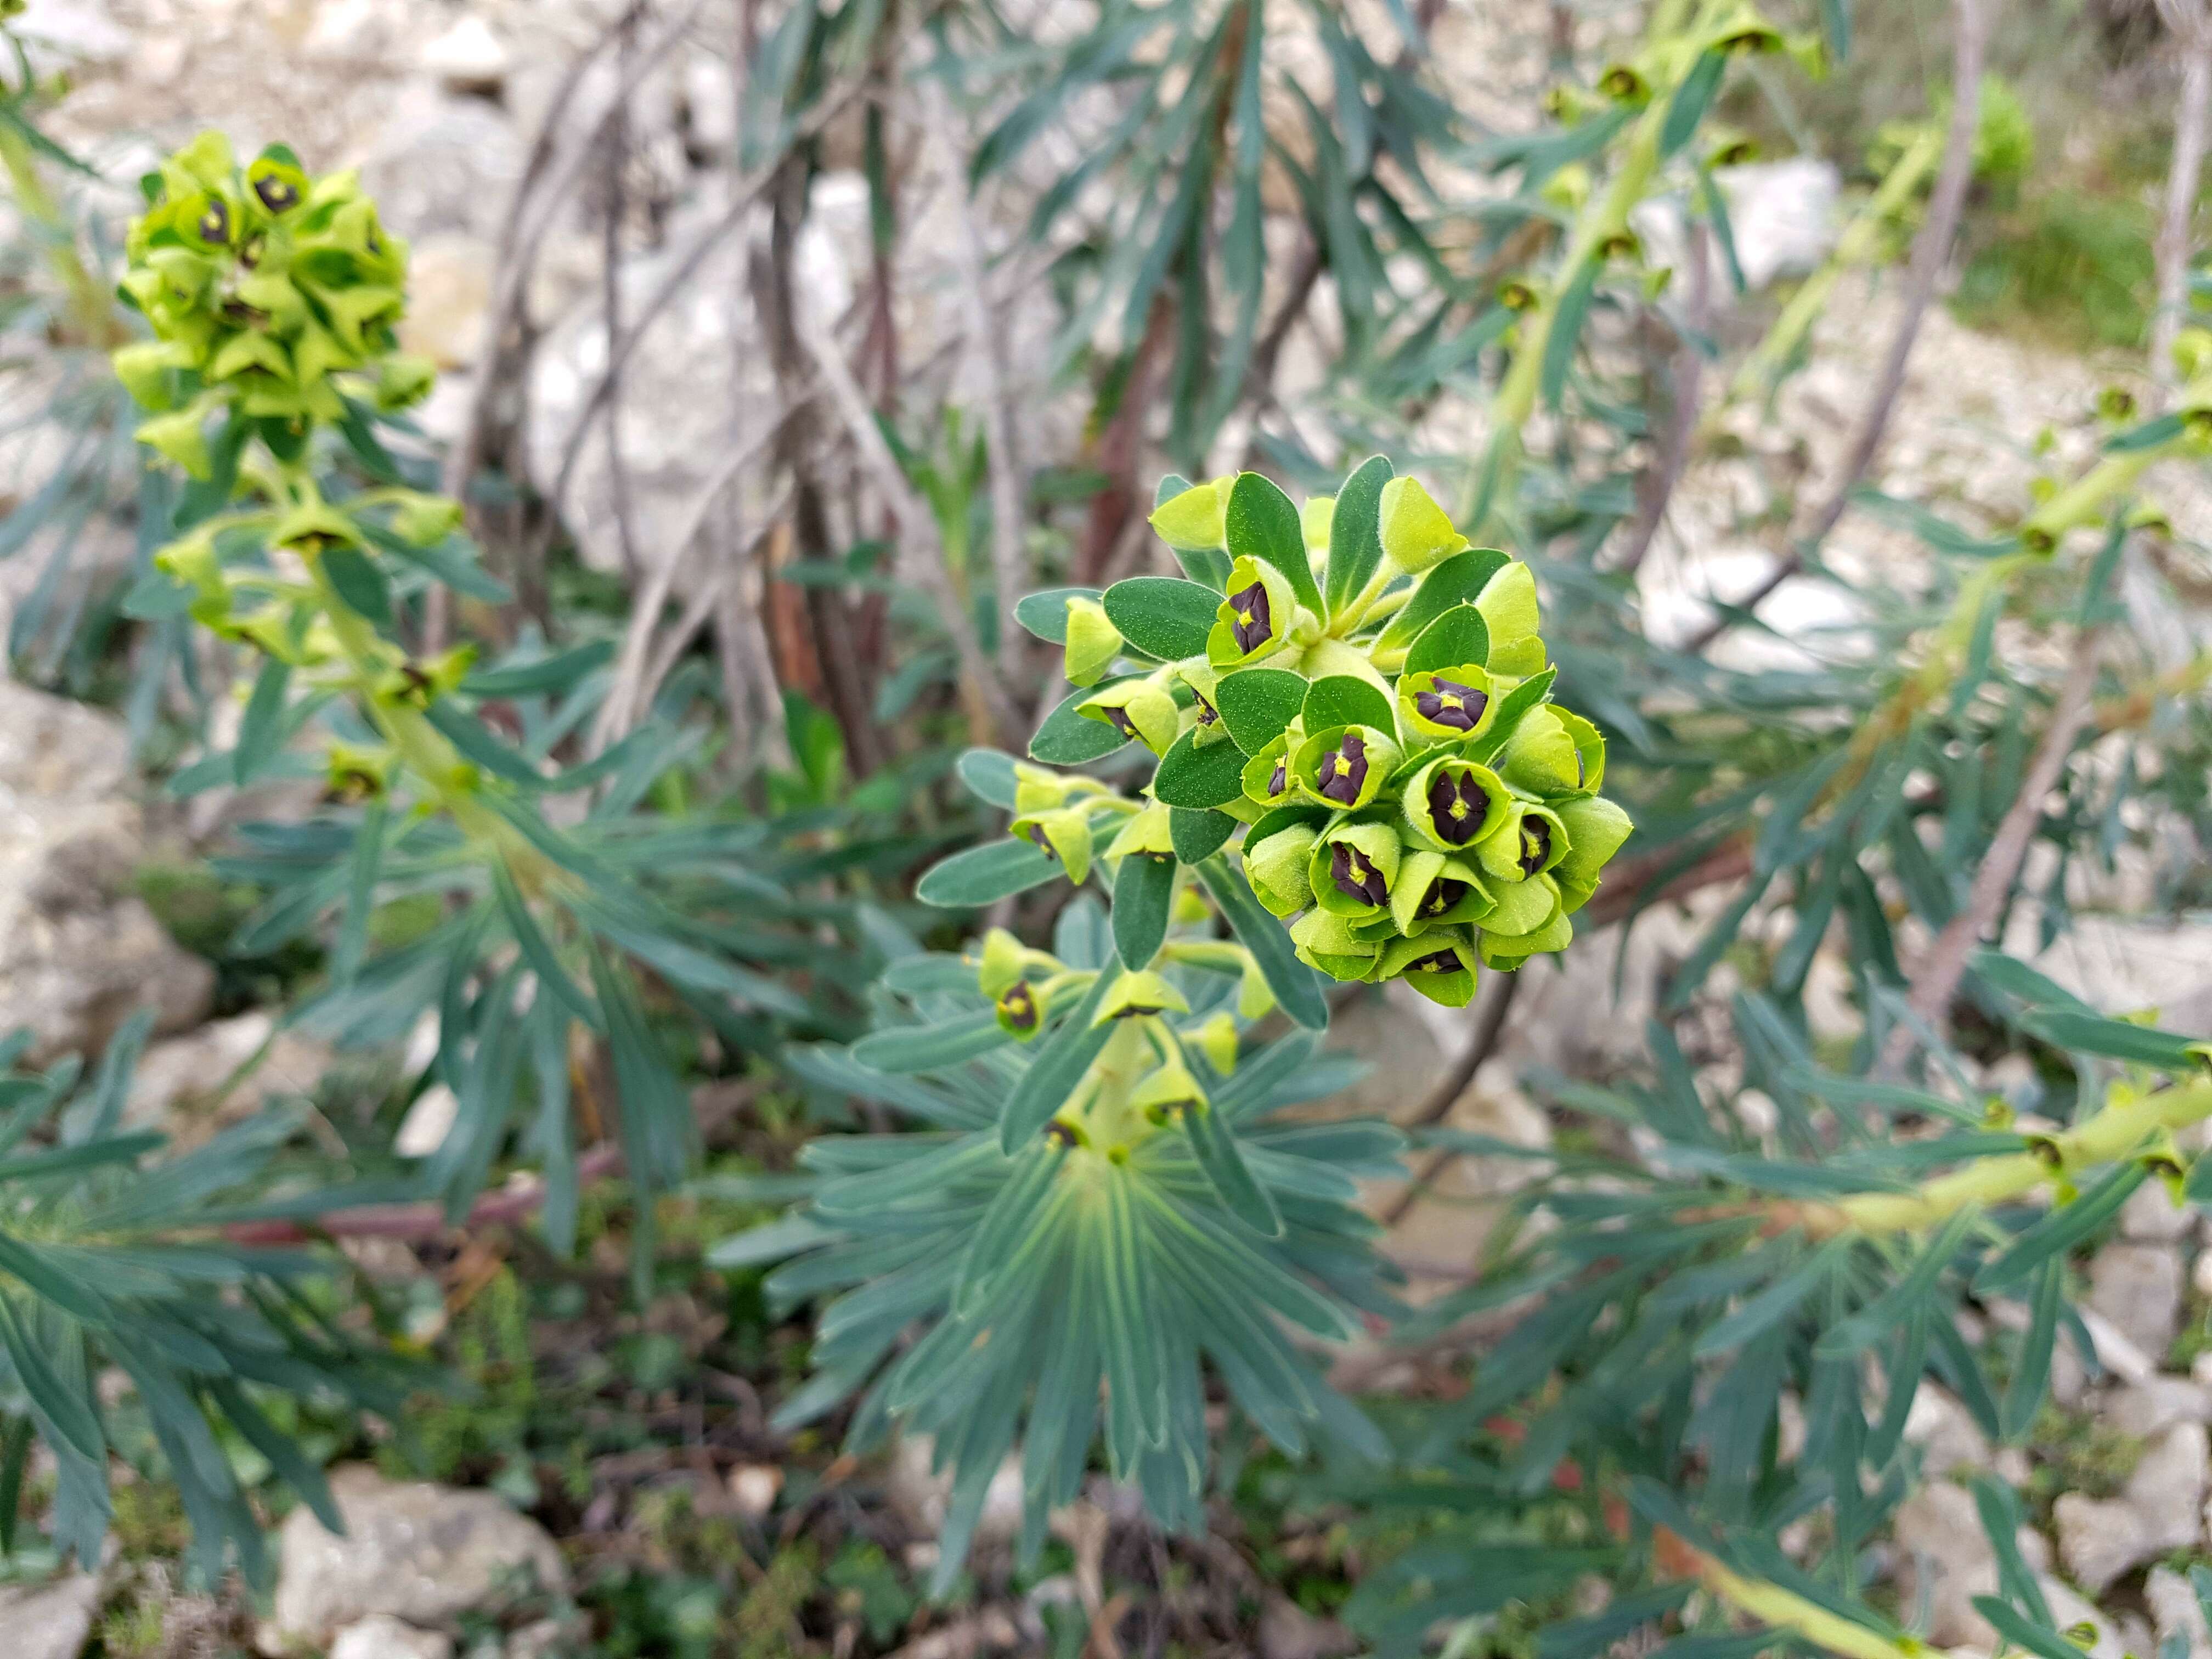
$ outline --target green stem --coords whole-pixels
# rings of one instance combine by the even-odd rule
[[[1670,1549],[1688,1559],[1689,1572],[1705,1589],[1738,1611],[1773,1627],[1792,1631],[1812,1644],[1849,1659],[1923,1659],[1929,1650],[1912,1638],[1892,1638],[1773,1583],[1747,1578],[1703,1551],[1697,1550],[1668,1534]]]
[[[2083,1123],[2041,1139],[2034,1150],[1982,1159],[1971,1166],[1929,1181],[1911,1192],[1858,1194],[1829,1203],[1791,1206],[1791,1217],[1814,1236],[1923,1231],[1969,1206],[1988,1207],[2023,1197],[2061,1176],[2069,1177],[2130,1156],[2158,1135],[2212,1117],[2212,1079],[2175,1085],[2119,1104],[2106,1105]]]

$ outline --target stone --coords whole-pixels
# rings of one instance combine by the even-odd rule
[[[2203,1424],[2178,1424],[2151,1442],[2118,1498],[2098,1500],[2071,1492],[2060,1495],[2053,1507],[2061,1559],[2073,1581],[2094,1596],[2134,1567],[2169,1551],[2196,1545],[2204,1532],[2203,1506],[2208,1473],[2208,1436]]]
[[[461,94],[496,98],[502,91],[512,64],[510,52],[479,14],[465,12],[452,26],[423,44],[419,58],[420,66],[447,91]]]
[[[2057,1577],[2043,1575],[2038,1581],[2057,1627],[2063,1631],[2086,1626],[2093,1633],[2087,1659],[2125,1659],[2139,1650],[2132,1647],[2113,1621],[2073,1588]]]
[[[362,185],[377,200],[383,220],[413,242],[442,233],[464,234],[495,241],[525,161],[525,143],[497,107],[481,98],[458,96],[433,85],[410,82],[400,88],[386,118],[379,124],[375,145],[359,161]]]
[[[928,1435],[908,1435],[897,1441],[886,1476],[887,1499],[913,1532],[933,1538],[942,1532],[951,1489],[951,1477],[933,1468],[933,1443]],[[1018,1536],[1024,1522],[1024,1491],[1019,1455],[1011,1454],[992,1476],[975,1534],[977,1544],[1006,1544]]]
[[[496,254],[490,241],[464,233],[443,233],[424,238],[411,249],[408,310],[397,328],[402,349],[430,358],[443,370],[464,369],[475,365],[482,351],[495,275]]]
[[[785,1480],[781,1468],[769,1464],[745,1464],[732,1468],[726,1480],[732,1498],[742,1516],[756,1521],[770,1512]]]
[[[2172,1244],[2185,1237],[2193,1229],[2198,1212],[2186,1203],[2179,1203],[2163,1182],[2153,1179],[2138,1187],[2124,1203],[2121,1212],[2119,1226],[2122,1237],[2141,1243]]]
[[[36,1587],[12,1586],[0,1591],[0,1650],[13,1659],[76,1659],[86,1644],[101,1599],[100,1577],[94,1573],[77,1572]]]
[[[149,1045],[134,1073],[124,1113],[124,1123],[130,1127],[167,1127],[174,1137],[186,1127],[173,1121],[185,1115],[210,1128],[250,1116],[277,1095],[312,1095],[334,1057],[328,1046],[295,1029],[278,1028],[270,1013],[257,1011],[204,1025],[190,1034]]]
[[[158,1032],[179,1030],[204,1016],[213,992],[213,969],[176,945],[131,886],[145,854],[143,814],[129,793],[132,778],[127,733],[120,722],[84,705],[0,681],[0,1032],[26,1026],[34,1034],[30,1059],[40,1063],[65,1051],[95,1052],[139,1006],[152,1006]]]
[[[387,1614],[376,1613],[341,1629],[330,1645],[327,1659],[450,1659],[454,1646],[451,1638],[441,1632],[418,1629]]]
[[[2088,1307],[2106,1320],[2145,1357],[2154,1363],[2169,1349],[2178,1331],[2182,1290],[2181,1264],[2179,1251],[2171,1246],[2123,1241],[2106,1245],[2091,1260]]]
[[[410,1104],[394,1137],[393,1152],[404,1158],[427,1158],[437,1152],[451,1133],[459,1114],[459,1103],[453,1089],[440,1082],[423,1090]]]
[[[455,1489],[430,1483],[388,1481],[370,1467],[352,1464],[332,1472],[331,1487],[346,1527],[344,1537],[333,1536],[303,1505],[289,1516],[279,1534],[280,1569],[270,1620],[258,1634],[264,1652],[281,1655],[295,1646],[326,1644],[339,1631],[377,1613],[424,1629],[447,1626],[464,1611],[495,1609],[508,1599],[535,1589],[565,1595],[568,1577],[558,1548],[545,1530],[493,1492]]]
[[[2103,1402],[2102,1417],[2106,1425],[2127,1435],[2148,1439],[2181,1422],[2212,1424],[2212,1389],[2195,1380],[2162,1374],[2114,1389]]]
[[[2212,1659],[2212,1635],[2199,1601],[2186,1577],[2163,1565],[2151,1568],[2144,1586],[2144,1601],[2150,1613],[2158,1642],[2161,1646],[2178,1635],[2185,1639],[2190,1659]]]
[[[1996,1632],[1972,1606],[1974,1597],[1995,1593],[1997,1583],[1996,1561],[1971,1493],[1950,1481],[1938,1480],[1923,1485],[1899,1504],[1891,1522],[1897,1555],[1895,1574],[1901,1607],[1927,1609],[1926,1639],[1938,1647],[1970,1646],[1986,1651],[1994,1650]]]
[[[1920,1448],[1922,1477],[1931,1480],[1960,1468],[1973,1471],[1988,1467],[1992,1454],[1989,1440],[1957,1398],[1934,1384],[1923,1384],[1916,1393],[1909,1408],[1904,1432],[1905,1439]]]

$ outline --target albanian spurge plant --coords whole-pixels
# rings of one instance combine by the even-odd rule
[[[1285,1328],[1328,1340],[1350,1334],[1346,1310],[1389,1310],[1352,1177],[1395,1173],[1399,1136],[1383,1123],[1275,1124],[1267,1115],[1345,1081],[1304,1034],[1244,1053],[1251,1024],[1278,1010],[1313,1032],[1328,1021],[1322,980],[1406,982],[1444,1006],[1464,1006],[1482,973],[1564,948],[1630,822],[1601,796],[1605,743],[1590,722],[1554,704],[1532,574],[1499,551],[1472,548],[1419,483],[1376,458],[1303,511],[1258,474],[1196,486],[1169,479],[1152,521],[1188,574],[1031,595],[1017,610],[1026,626],[1063,646],[1073,693],[1042,724],[1027,762],[973,750],[960,767],[971,788],[1012,814],[1010,839],[952,856],[923,878],[921,896],[949,906],[997,901],[1060,876],[1110,885],[1111,918],[1086,898],[1063,910],[1050,951],[993,928],[969,957],[914,957],[885,975],[880,1028],[848,1050],[804,1053],[796,1063],[820,1085],[876,1097],[935,1127],[936,1133],[817,1141],[805,1156],[822,1180],[800,1215],[728,1243],[714,1259],[732,1266],[809,1250],[767,1281],[785,1302],[841,1291],[822,1310],[817,1377],[785,1411],[802,1421],[871,1382],[851,1432],[863,1448],[896,1421],[930,1432],[956,1480],[939,1582],[957,1570],[994,1469],[1020,1437],[1032,1550],[1048,1509],[1075,1496],[1102,1418],[1109,1463],[1170,1527],[1199,1526],[1208,1465],[1201,1360],[1259,1429],[1292,1453],[1316,1434],[1374,1449],[1373,1430],[1325,1387]],[[1060,769],[1148,751],[1157,763],[1141,786]]]
[[[587,719],[604,687],[605,641],[553,653],[527,643],[502,663],[479,667],[472,646],[418,653],[424,599],[435,583],[470,599],[504,599],[462,535],[459,503],[414,489],[377,434],[377,417],[422,398],[432,370],[396,349],[409,254],[349,172],[311,178],[282,147],[239,167],[225,138],[198,137],[144,181],[149,207],[131,227],[122,293],[153,331],[114,353],[118,374],[151,414],[138,436],[190,476],[155,572],[131,598],[139,615],[187,616],[260,658],[234,748],[196,764],[178,785],[250,781],[294,764],[304,733],[319,737],[327,810],[301,825],[249,825],[231,872],[276,890],[239,941],[241,951],[269,950],[337,912],[330,988],[303,1013],[337,1036],[389,1039],[434,1006],[441,1026],[438,1074],[462,1102],[458,1123],[422,1168],[426,1185],[465,1207],[501,1152],[517,1102],[535,1098],[529,1133],[548,1171],[548,1233],[565,1250],[577,1210],[569,1048],[579,1030],[607,1045],[617,1084],[616,1124],[630,1173],[650,1191],[681,1178],[693,1134],[688,1100],[649,1034],[633,957],[741,1047],[775,1039],[756,1014],[805,1017],[803,1000],[742,963],[806,963],[829,951],[772,925],[798,910],[762,870],[763,826],[731,820],[672,825],[638,820],[630,810],[693,739],[652,725],[563,769],[551,750]],[[372,958],[368,925],[386,884],[454,901],[428,933]],[[557,829],[537,802],[559,793],[581,797]],[[650,1211],[640,1214],[640,1261],[649,1259]]]

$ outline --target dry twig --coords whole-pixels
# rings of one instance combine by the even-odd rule
[[[1954,66],[1953,105],[1944,155],[1926,218],[1914,243],[1903,309],[1874,392],[1864,410],[1833,488],[1806,532],[1750,593],[1723,606],[1684,648],[1692,654],[1702,653],[1738,617],[1748,616],[1802,566],[1838,524],[1881,443],[1903,385],[1907,362],[1950,252],[1971,179],[1986,36],[1982,0],[1953,0]]]
[[[1907,992],[1907,1006],[1923,1026],[1940,1030],[1972,953],[1996,921],[2021,872],[2051,792],[2059,781],[2078,734],[2089,720],[2097,671],[2097,632],[2088,629],[2077,640],[2073,664],[2061,690],[2048,727],[2020,792],[2004,816],[1970,888],[1966,902],[1942,930],[1916,971]],[[1914,1026],[1902,1023],[1891,1032],[1882,1057],[1885,1070],[1901,1065],[1913,1042]]]

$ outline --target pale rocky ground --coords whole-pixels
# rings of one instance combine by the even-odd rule
[[[452,372],[425,424],[448,431],[477,359],[506,201],[563,64],[613,7],[599,0],[33,0],[33,22],[78,79],[63,129],[118,179],[204,123],[222,124],[245,150],[281,135],[317,167],[356,164],[415,251],[416,295],[407,337]],[[147,810],[116,721],[36,692],[0,684],[0,1026],[32,1023],[46,1053],[96,1045],[150,992],[161,1021],[128,1107],[131,1121],[191,1126],[313,1085],[329,1056],[260,1012],[207,1024],[208,969],[173,945],[129,890],[130,872],[176,824]],[[2212,1297],[2212,1231],[2146,1187],[2090,1271],[2087,1310],[2102,1375],[2062,1354],[2058,1394],[2148,1448],[2118,1498],[2061,1499],[2053,1536],[2023,1539],[2063,1626],[2120,1576],[2205,1544],[2212,1367],[2181,1376],[2164,1367],[2190,1290]],[[337,1482],[356,1541],[340,1550],[303,1511],[286,1524],[270,1651],[303,1643],[345,1659],[438,1659],[452,1651],[453,1615],[490,1598],[510,1569],[561,1573],[551,1540],[490,1495],[393,1485],[352,1470]],[[1655,633],[1692,631],[1709,594],[1741,592],[1772,556],[1753,524],[1778,486],[1814,494],[1833,467],[1892,324],[1897,273],[1845,283],[1772,422],[1744,410],[1730,419],[1745,453],[1692,471],[1640,581]],[[2097,392],[2136,371],[1964,329],[1938,307],[1929,315],[1876,477],[1884,489],[1996,526],[2018,515],[2050,428],[2062,464],[2083,457]],[[650,339],[621,437],[650,546],[686,522],[698,491],[763,404],[755,321],[738,295],[741,239],[732,239]],[[1692,947],[1712,907],[1707,902],[1645,918],[1616,974],[1611,947],[1530,969],[1510,1035],[1445,1121],[1532,1150],[1549,1143],[1548,1122],[1514,1081],[1532,1065],[1601,1074],[1636,1055],[1661,976]],[[1982,1468],[2021,1474],[2019,1453],[1990,1449],[1960,1406],[1931,1388],[1907,1429],[1933,1480],[1900,1513],[1890,1555],[1908,1610],[1923,1607],[1935,1642],[1987,1650],[1994,1636],[1970,1605],[1996,1578],[1963,1480]],[[623,300],[632,307],[718,210],[736,113],[720,41],[702,38],[646,82],[633,184],[665,217],[623,269]],[[2125,884],[2042,965],[2089,1000],[2115,1012],[2154,1004],[2212,1028],[2212,927],[2144,916]],[[542,413],[530,460],[541,488],[550,484],[575,410],[607,352],[594,235],[555,235],[532,297],[547,335],[531,387]],[[902,331],[933,386],[973,404],[954,261],[950,149],[914,135],[915,269],[902,272]],[[1462,1160],[1395,1231],[1391,1244],[1425,1295],[1460,1274],[1526,1166],[1506,1158]],[[1410,997],[1359,1005],[1336,1039],[1379,1062],[1354,1103],[1398,1112],[1428,1095],[1468,1027]],[[1543,72],[1497,3],[1449,8],[1438,41],[1485,115],[1518,120]],[[825,321],[844,311],[865,256],[866,201],[854,171],[830,172],[801,259],[810,302]],[[1796,174],[1760,203],[1759,178],[1741,180],[1736,212],[1747,264],[1800,270],[1826,245],[1818,179]],[[0,1648],[33,1659],[81,1650],[99,1600],[94,1574],[0,1595]],[[2162,1565],[2150,1572],[2142,1610],[2100,1623],[2099,1659],[2186,1631],[2200,1659],[2212,1650],[2185,1580]],[[1911,589],[1926,566],[1910,538],[1859,514],[1831,544],[1838,566]],[[1792,582],[1766,611],[1793,652],[1823,652],[1822,628],[1850,617],[1835,589]],[[587,558],[614,569],[605,454],[590,447],[567,501]],[[2212,497],[2202,471],[2157,481],[2176,525],[2212,525]],[[1027,440],[1041,455],[1070,453],[1079,411],[1043,404]],[[1016,364],[1034,361],[1050,317],[1035,304],[1009,303]],[[1440,406],[1429,437],[1466,453],[1480,439],[1474,410]],[[1324,355],[1301,339],[1285,357],[1287,400],[1319,386]],[[2186,620],[2142,616],[2154,652],[2186,650]],[[898,1489],[927,1514],[927,1458],[904,1457]],[[531,1628],[508,1638],[514,1659],[537,1653],[558,1633]],[[1294,1617],[1276,1617],[1271,1653],[1312,1638]],[[42,458],[11,449],[10,488]],[[0,570],[0,594],[20,595],[19,560]],[[1850,1015],[1829,996],[1831,1029]]]

